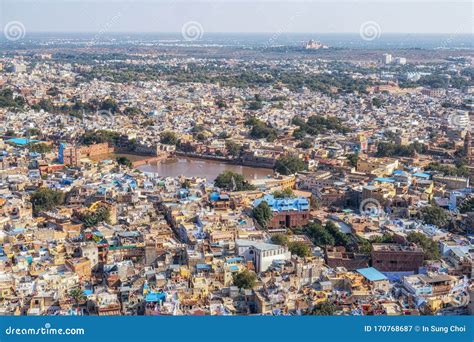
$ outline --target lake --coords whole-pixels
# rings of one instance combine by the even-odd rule
[[[243,175],[248,180],[264,178],[272,174],[272,169],[257,168],[238,165],[211,160],[208,160],[180,157],[175,158],[139,166],[138,169],[144,172],[151,172],[156,173],[160,176],[165,177],[174,177],[178,176],[193,177],[202,177],[213,181],[218,175],[224,171],[232,171]]]

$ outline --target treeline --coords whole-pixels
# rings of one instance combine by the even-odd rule
[[[258,139],[265,139],[270,142],[275,140],[277,136],[277,131],[266,123],[254,117],[250,117],[244,124],[251,127],[249,134],[251,138]]]
[[[318,91],[327,94],[339,93],[366,92],[367,86],[371,85],[370,81],[355,79],[345,74],[334,73],[330,75],[322,74],[317,75],[300,72],[292,72],[266,69],[249,71],[241,67],[230,68],[224,65],[210,66],[200,66],[188,64],[187,68],[167,66],[162,64],[150,66],[138,65],[132,65],[123,63],[111,65],[94,67],[92,71],[83,72],[81,75],[87,82],[95,78],[120,83],[127,83],[135,81],[150,81],[160,78],[176,83],[210,83],[230,87],[244,88],[260,86],[264,87],[284,85],[293,91],[300,91],[303,87],[314,91]]]
[[[448,79],[445,75],[434,74],[432,75],[427,75],[422,77],[417,81],[411,81],[401,80],[398,85],[402,88],[410,88],[424,86],[422,87],[439,88],[450,88],[461,89],[471,85],[471,81],[470,81],[464,77],[452,75]]]
[[[20,108],[24,106],[25,104],[25,100],[22,96],[18,96],[14,97],[13,92],[11,89],[5,88],[0,90],[0,108]]]
[[[99,130],[97,131],[88,131],[83,134],[81,138],[81,142],[86,145],[90,145],[99,143],[103,143],[107,142],[114,145],[117,145],[120,138],[120,134],[116,132],[112,131],[104,130]]]
[[[101,110],[108,111],[113,114],[116,113],[121,113],[118,103],[113,99],[108,99],[103,100],[93,99],[88,102],[77,101],[70,105],[66,105],[66,104],[59,106],[54,105],[50,99],[43,99],[38,103],[31,106],[32,109],[39,110],[43,110],[51,113],[66,114],[74,115],[75,114],[80,115],[84,111],[88,112],[103,111]],[[138,108],[132,107],[127,107],[123,112],[123,114],[131,115],[134,114],[141,114],[141,112]]]
[[[426,151],[426,147],[422,144],[418,142],[413,143],[408,145],[401,145],[389,142],[381,142],[377,145],[377,149],[376,156],[379,157],[413,157],[417,153],[423,153]]]
[[[297,117],[293,117],[292,124],[300,127],[294,131],[293,136],[297,139],[303,139],[307,135],[316,136],[319,134],[325,133],[328,131],[333,131],[344,134],[348,133],[352,130],[343,124],[342,120],[336,117],[327,116],[329,117],[313,115],[308,118],[307,121]]]
[[[435,162],[436,163],[431,163],[424,169],[427,171],[433,171],[441,173],[446,176],[465,177],[469,177],[470,173],[468,167],[465,165],[453,166],[445,165]]]

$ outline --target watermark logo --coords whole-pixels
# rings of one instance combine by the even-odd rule
[[[111,29],[117,22],[122,16],[122,12],[119,12],[114,16],[102,26],[98,33],[94,36],[92,40],[86,44],[87,47],[91,47],[91,46],[96,44],[100,41],[101,37],[110,31]]]
[[[381,216],[385,213],[384,212],[383,208],[379,201],[373,198],[367,198],[360,203],[359,210],[361,214],[361,215],[372,216]]]
[[[361,38],[366,41],[372,41],[379,38],[381,35],[381,28],[379,24],[377,22],[373,21],[368,21],[363,23],[360,27],[359,33]]]
[[[461,130],[468,127],[470,125],[468,116],[463,113],[453,113],[448,116],[448,124],[453,128]]]
[[[7,40],[12,41],[17,41],[25,37],[26,31],[25,27],[22,22],[16,21],[10,21],[5,25],[4,30],[4,35]]]
[[[200,39],[203,37],[204,31],[203,26],[198,22],[194,21],[190,21],[185,23],[182,27],[181,31],[183,39],[187,41],[195,41]]]
[[[96,111],[96,119],[98,119],[100,121],[104,121],[112,123],[115,121],[113,113],[109,110],[100,110]]]
[[[21,328],[9,326],[10,327],[5,328],[4,333],[7,335],[85,335],[85,329],[81,328],[53,328],[50,323],[45,323],[43,327],[35,328]]]

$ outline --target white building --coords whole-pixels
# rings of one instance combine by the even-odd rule
[[[406,58],[402,57],[396,57],[394,61],[395,61],[395,64],[401,65],[405,65],[407,61]]]
[[[22,73],[26,72],[27,68],[26,70],[26,65],[19,63],[13,63],[13,72],[18,73]]]
[[[254,264],[257,272],[262,272],[267,270],[271,266],[274,261],[287,261],[291,259],[291,253],[286,246],[282,246],[258,241],[236,239],[236,248],[238,255],[243,257],[247,261],[252,261]]]
[[[390,54],[383,54],[383,58],[382,61],[384,64],[388,64],[392,63],[392,55]]]

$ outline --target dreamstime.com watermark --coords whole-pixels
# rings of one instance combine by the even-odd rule
[[[52,328],[50,323],[45,323],[44,327],[34,328],[19,328],[10,326],[4,329],[4,333],[9,336],[22,335],[85,335],[85,328]]]

